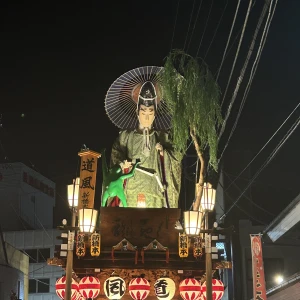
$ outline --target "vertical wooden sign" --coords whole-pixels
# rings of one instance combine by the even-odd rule
[[[80,179],[79,194],[78,209],[87,208],[94,208],[95,187],[96,185],[97,161],[101,154],[90,150],[84,150],[77,153],[81,157],[80,170]]]

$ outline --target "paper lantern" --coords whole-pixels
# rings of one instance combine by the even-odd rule
[[[144,300],[149,295],[150,291],[150,283],[144,278],[134,278],[136,279],[132,279],[129,284],[129,293],[131,297],[135,300]]]
[[[88,276],[82,278],[79,283],[79,291],[84,298],[95,298],[99,295],[100,291],[100,282],[98,278],[92,276]]]
[[[74,300],[86,300],[80,293],[78,290],[77,294],[77,298]]]
[[[213,279],[212,280],[212,299],[215,300],[220,300],[224,294],[224,286],[221,280]],[[206,283],[205,281],[202,285],[202,287],[203,299],[206,300]]]
[[[175,283],[172,279],[165,277],[167,278],[161,278],[157,280],[154,284],[154,290],[156,295],[159,300],[166,300],[173,299],[173,296],[174,298],[176,288]]]
[[[201,286],[200,282],[193,278],[189,278],[180,282],[179,287],[180,294],[183,299],[186,300],[197,300],[200,298],[201,294]]]
[[[56,294],[57,294],[59,298],[64,299],[65,297],[66,280],[66,276],[63,276],[57,280],[55,285],[56,289]],[[76,300],[78,293],[79,287],[77,282],[72,278],[71,289],[71,298],[72,300]]]
[[[121,299],[121,297],[125,294],[126,288],[126,284],[124,280],[120,277],[116,276],[112,276],[105,280],[103,288],[106,296],[108,299],[112,299],[116,300]]]

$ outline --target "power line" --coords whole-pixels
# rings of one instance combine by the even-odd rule
[[[220,130],[218,138],[219,142],[225,130],[226,124],[230,115],[231,111],[232,108],[234,103],[240,86],[244,76],[249,61],[252,54],[256,39],[266,13],[267,9],[267,4],[266,1],[262,11],[252,39],[251,44],[249,48],[247,56],[242,69],[239,77],[233,94],[230,102],[225,116],[224,121]],[[232,76],[233,68],[232,68],[230,76],[230,78],[227,84],[226,91],[227,91],[228,86]],[[222,157],[224,150],[223,151],[218,161],[220,161],[221,157]],[[229,141],[225,144],[225,149],[227,146]],[[223,103],[225,96],[226,95],[224,95],[222,103]]]
[[[278,144],[276,148],[275,148],[267,159],[264,163],[259,169],[253,177],[240,195],[235,201],[232,205],[227,211],[227,212],[223,214],[220,218],[220,221],[225,218],[228,214],[241,198],[254,181],[264,169],[273,159],[278,152],[294,131],[295,131],[298,126],[300,122],[300,116],[296,121],[291,127],[287,133],[283,138]]]
[[[193,2],[193,4],[192,9],[189,21],[188,29],[186,35],[185,41],[184,44],[183,49],[185,49],[186,44],[188,37],[188,35],[189,31],[192,18],[194,9],[195,1],[195,0]]]
[[[199,14],[202,4],[203,0],[201,0],[200,4],[197,11],[196,19],[195,19],[193,28],[190,39],[188,45],[186,52],[187,53],[188,53],[189,47],[192,40],[192,39],[196,25],[198,18]]]
[[[207,50],[204,57],[202,62],[205,61],[207,55],[214,40],[220,24],[221,24],[222,19],[228,4],[228,0],[227,0],[223,10],[220,18],[217,25],[212,38]]]
[[[170,52],[172,49],[173,43],[175,32],[176,25],[177,21],[178,12],[180,0],[178,0],[178,2],[177,7],[175,20],[174,25],[172,37],[171,42]]]
[[[216,77],[216,81],[218,81],[219,75],[223,65],[224,59],[225,61],[225,56],[227,52],[227,50],[231,37],[232,33],[235,23],[239,8],[241,0],[238,0],[238,1],[235,13],[231,27],[229,35],[227,39],[227,42],[224,50],[223,55],[220,66],[218,70],[217,76]]]
[[[290,118],[292,115],[297,109],[300,105],[300,103],[298,103],[298,104],[288,116],[278,128],[268,140],[259,151],[252,159],[243,169],[237,176],[229,185],[226,189],[227,191],[231,185],[236,181],[253,162],[258,156],[266,147],[279,131],[283,126]]]
[[[222,152],[219,159],[219,162],[223,155],[223,154],[227,147],[231,138],[236,127],[242,111],[252,83],[261,54],[263,47],[264,42],[266,39],[266,30],[270,25],[271,20],[272,22],[272,17],[270,20],[270,12],[271,14],[273,0],[272,0],[269,7],[269,13],[261,39],[258,51],[257,52],[256,57],[251,70],[249,79],[243,96],[237,116],[234,124],[231,130],[230,134]],[[255,42],[256,37],[258,33],[260,27],[261,26],[257,27],[251,44],[249,50],[245,63],[241,72],[240,78],[244,75],[246,68],[251,57]],[[236,97],[238,85],[237,86],[233,96],[235,96]],[[259,25],[261,25],[259,20]],[[274,10],[273,13],[274,15]],[[262,18],[261,21],[262,23]]]
[[[230,74],[224,94],[223,99],[221,103],[221,107],[222,106],[228,90],[229,84],[231,80],[235,66],[239,53],[241,45],[243,40],[244,34],[247,24],[249,16],[252,3],[252,0],[250,0],[249,3],[245,19],[243,26],[242,31],[237,49],[233,64],[231,70]],[[265,5],[266,7],[266,4]]]
[[[253,204],[251,205],[253,205],[264,212],[265,213],[273,217],[275,217],[275,214],[270,212],[254,202],[253,201],[253,200],[246,195],[244,195],[245,198]],[[230,185],[234,184],[238,191],[241,192],[243,191],[238,187],[239,186],[235,183],[233,183]],[[229,178],[231,180],[229,176],[224,171],[224,175],[225,173],[228,179]],[[227,187],[226,192],[228,189]]]
[[[197,50],[195,57],[197,57],[202,43],[203,38],[205,34],[208,22],[208,21],[210,17],[211,12],[214,1],[212,0],[211,0],[211,4],[207,19],[206,18],[206,22],[202,36]]]

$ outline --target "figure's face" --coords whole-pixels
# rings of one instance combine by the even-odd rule
[[[140,125],[145,128],[150,128],[154,120],[155,116],[155,110],[154,105],[148,107],[144,105],[140,105],[140,107],[138,113]]]

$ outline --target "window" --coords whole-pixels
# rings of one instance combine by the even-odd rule
[[[27,172],[23,172],[23,181],[27,183],[28,181],[28,176]]]
[[[25,255],[26,253],[29,257],[29,263],[36,263],[37,261],[37,249],[26,249],[25,251],[24,249]]]
[[[49,293],[50,289],[50,279],[46,278],[48,279],[42,278],[44,279],[29,279],[29,294],[36,293]]]
[[[45,248],[43,249],[25,249],[24,252],[25,253],[29,256],[29,263],[41,263],[46,262],[49,257],[50,259],[50,248]]]
[[[40,293],[48,293],[49,291],[50,279],[39,279],[39,281],[37,281],[37,292]]]
[[[29,295],[31,293],[36,293],[36,280],[34,279],[29,279],[29,287],[28,291]]]
[[[50,259],[50,248],[46,248],[44,249],[38,249],[38,261],[39,263],[44,262],[46,262],[49,257]]]

